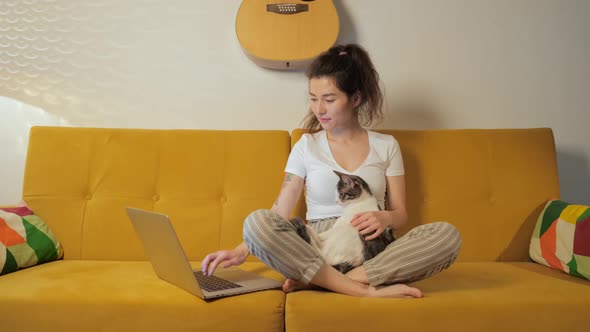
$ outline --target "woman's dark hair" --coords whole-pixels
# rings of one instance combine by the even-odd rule
[[[368,54],[361,46],[354,44],[338,45],[331,48],[317,57],[311,64],[306,73],[308,79],[327,77],[333,79],[337,87],[346,94],[351,99],[357,92],[360,97],[360,103],[356,109],[360,124],[363,126],[368,126],[374,123],[379,123],[382,119],[382,113],[383,95],[379,85],[379,76]],[[321,126],[315,115],[310,110],[302,123],[305,130],[312,133],[320,130]]]

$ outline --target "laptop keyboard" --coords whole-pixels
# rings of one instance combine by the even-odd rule
[[[210,276],[206,276],[201,272],[198,271],[194,273],[196,277],[201,288],[205,290],[210,292],[223,290],[236,288],[243,287],[230,281],[214,276],[215,275]]]

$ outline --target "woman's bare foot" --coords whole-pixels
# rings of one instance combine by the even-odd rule
[[[393,285],[377,287],[377,288],[368,286],[368,297],[391,298],[419,298],[423,297],[422,291],[417,288],[408,286],[404,284],[395,284]],[[282,287],[284,292],[287,293],[303,290],[320,289],[321,288],[312,284],[305,284],[302,282],[291,279],[286,279]]]
[[[282,288],[285,293],[296,292],[294,291],[304,290],[308,290],[313,289],[316,287],[314,285],[310,284],[307,285],[302,282],[291,279],[286,279],[283,284]]]
[[[424,296],[420,289],[403,284],[395,284],[393,285],[385,286],[374,288],[376,287],[369,287],[369,297],[392,298],[420,298]]]

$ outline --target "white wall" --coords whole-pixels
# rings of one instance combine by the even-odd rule
[[[32,1],[0,0],[0,97],[0,136],[4,160],[0,167],[0,204],[10,204],[20,200],[27,129],[33,124],[154,128],[248,129],[292,129],[298,126],[307,109],[307,83],[302,73],[273,71],[257,67],[242,52],[234,32],[234,20],[241,1],[170,0],[46,0]],[[556,137],[562,198],[590,205],[590,111],[590,22],[590,1],[576,0],[335,0],[341,22],[340,43],[358,42],[369,51],[381,75],[387,98],[387,118],[379,127],[416,129],[552,127]]]

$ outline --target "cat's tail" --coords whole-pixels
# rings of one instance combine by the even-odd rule
[[[343,274],[345,274],[356,267],[347,262],[343,262],[345,263],[340,263],[332,266],[334,267],[334,268]]]
[[[295,226],[296,232],[301,238],[309,244],[311,244],[311,239],[309,234],[305,223],[302,219],[298,217],[295,217],[289,220]]]

